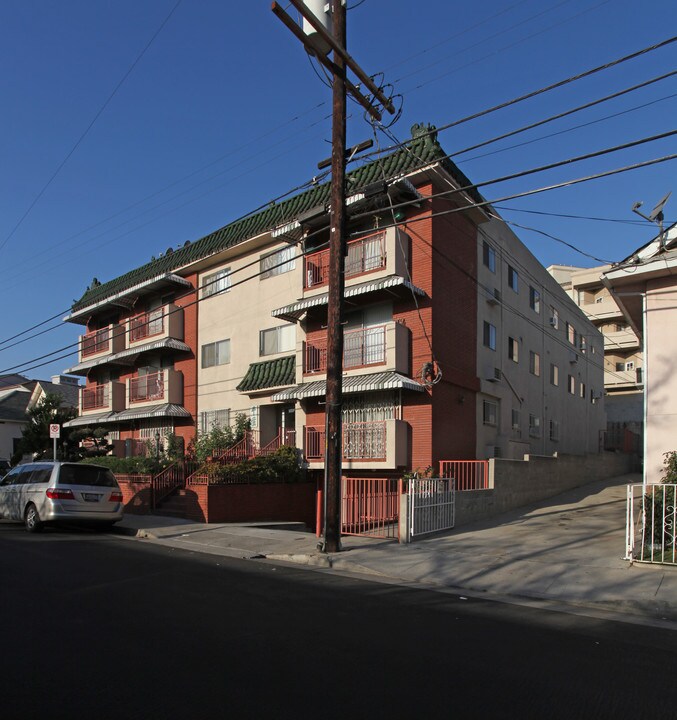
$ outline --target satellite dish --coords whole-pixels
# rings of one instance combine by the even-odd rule
[[[663,220],[663,209],[668,200],[671,195],[671,192],[668,192],[657,204],[648,216],[651,221],[654,222],[658,220],[659,222]]]

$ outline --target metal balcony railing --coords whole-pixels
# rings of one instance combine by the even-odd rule
[[[376,271],[386,266],[385,238],[385,232],[381,232],[374,235],[352,241],[347,244],[347,256],[345,260],[345,278],[350,278],[359,275]],[[328,284],[329,274],[329,249],[307,255],[304,260],[304,288],[317,287]]]
[[[109,403],[109,385],[98,385],[91,387],[81,389],[81,406],[83,411],[91,410],[108,407]]]
[[[95,331],[83,335],[81,339],[81,353],[82,357],[86,357],[95,354],[109,350],[110,340],[109,326]]]
[[[130,342],[135,342],[154,335],[162,334],[164,331],[164,319],[165,313],[163,307],[138,315],[130,319],[129,323],[130,333]]]
[[[344,342],[343,365],[344,369],[348,369],[386,363],[386,327],[383,325],[378,327],[362,328],[344,333]],[[325,373],[327,368],[327,336],[308,342],[306,346],[304,372],[308,374],[313,373]]]
[[[374,422],[350,423],[343,424],[343,435],[342,452],[344,460],[385,460],[387,456],[386,429],[386,421],[378,421]],[[315,460],[324,458],[325,444],[325,428],[306,427],[306,444],[305,451],[307,459]]]
[[[165,391],[164,371],[154,373],[140,376],[131,379],[129,385],[129,402],[146,402],[160,400],[164,399]]]

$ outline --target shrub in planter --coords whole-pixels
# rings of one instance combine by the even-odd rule
[[[159,461],[152,457],[133,457],[123,458],[112,456],[101,456],[103,457],[88,458],[80,462],[101,465],[109,468],[113,473],[120,474],[145,474],[156,475],[169,465],[170,461],[161,458]]]
[[[305,479],[305,473],[299,465],[296,448],[284,446],[269,456],[261,456],[235,464],[204,463],[199,472],[205,474],[209,479],[210,484],[230,484],[291,483],[300,482]]]

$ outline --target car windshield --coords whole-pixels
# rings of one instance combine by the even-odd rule
[[[117,487],[117,482],[112,472],[106,468],[92,465],[82,464],[70,464],[61,466],[58,483],[61,485],[73,485],[94,486]]]

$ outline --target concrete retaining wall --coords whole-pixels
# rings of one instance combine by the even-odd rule
[[[562,454],[547,456],[525,455],[525,460],[490,459],[489,478],[490,490],[456,492],[456,527],[477,521],[557,495],[567,490],[596,481],[625,474],[631,471],[631,456],[623,453],[607,452],[582,456]]]

